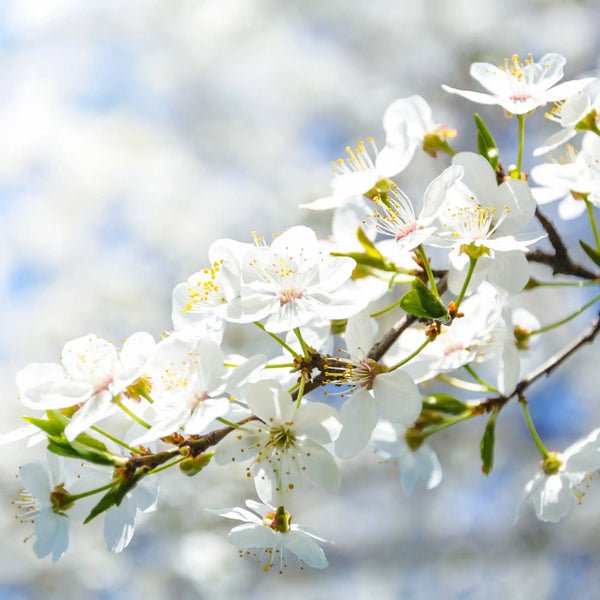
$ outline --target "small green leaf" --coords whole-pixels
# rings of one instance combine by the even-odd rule
[[[491,415],[486,426],[480,445],[480,451],[482,463],[482,471],[486,476],[490,473],[493,467],[494,457],[495,429],[496,420],[498,415],[498,411],[494,411]]]
[[[357,227],[357,236],[358,240],[364,249],[366,253],[369,257],[377,259],[383,261],[383,257],[374,245],[374,244],[367,236],[364,232],[361,227]]]
[[[106,452],[107,450],[106,445],[100,441],[84,433],[80,433],[75,439],[75,442],[79,443],[83,445],[88,446],[97,450]]]
[[[598,266],[600,266],[600,253],[581,240],[578,240],[581,246],[591,260]]]
[[[454,415],[462,414],[468,410],[468,406],[451,395],[439,393],[440,394],[431,394],[423,398],[423,409],[435,410]]]
[[[138,481],[143,477],[143,473],[138,473],[129,479],[121,481],[121,483],[110,489],[108,491],[92,509],[84,521],[84,524],[86,524],[103,512],[114,506],[119,506],[125,496],[130,490],[134,488]]]
[[[415,279],[410,290],[400,299],[399,305],[408,313],[421,318],[427,318],[436,320],[442,323],[448,323],[450,319],[447,308],[441,301],[439,297],[435,294],[419,279]]]
[[[24,420],[34,425],[46,433],[51,436],[60,436],[64,429],[64,426],[48,420],[31,417],[23,417]]]
[[[65,445],[52,439],[49,439],[47,450],[57,455],[77,459],[81,458],[80,454],[73,449],[70,445]]]
[[[84,521],[84,524],[86,524],[94,518],[103,512],[107,510],[113,506],[117,506],[120,502],[118,493],[116,489],[110,489],[100,500],[92,509],[89,514]]]
[[[82,459],[94,464],[109,466],[121,466],[125,460],[124,457],[114,455],[106,451],[92,449],[87,445],[81,443],[76,440],[72,442],[67,441],[63,436],[49,436],[49,441],[47,449],[51,452],[58,455],[78,459]],[[101,442],[97,443],[103,446]]]
[[[353,258],[357,263],[360,266],[368,267],[390,272],[397,272],[398,270],[395,266],[387,261],[384,257],[380,256],[379,258],[368,253],[352,252],[345,253],[331,252],[330,255],[338,257],[339,256]]]
[[[499,162],[499,151],[494,139],[483,121],[476,112],[474,116],[478,132],[477,139],[478,150],[480,154],[486,158],[494,170],[496,170]]]

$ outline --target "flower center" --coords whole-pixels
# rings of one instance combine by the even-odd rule
[[[500,226],[509,214],[510,210],[506,204],[499,215],[495,207],[485,207],[480,204],[467,204],[461,207],[448,207],[447,211],[450,224],[454,230],[453,235],[462,239],[474,241],[489,239]],[[448,227],[448,223],[443,223],[443,227]]]
[[[381,196],[375,198],[375,207],[373,213],[367,216],[373,218],[377,221],[376,226],[379,231],[384,234],[395,238],[396,242],[400,242],[411,236],[418,228],[418,224],[413,207],[408,197],[400,189],[393,189],[389,191],[386,201],[382,200]]]
[[[348,366],[348,370],[345,379],[346,382],[354,386],[369,390],[373,387],[376,378],[379,374],[388,370],[386,366],[370,358],[366,358],[356,363],[352,363]]]
[[[293,423],[292,422],[270,427],[270,438],[267,445],[279,450],[285,451],[295,446],[296,439],[290,427]]]
[[[288,303],[292,302],[297,299],[301,298],[305,295],[303,290],[298,290],[291,288],[287,289],[283,289],[279,291],[278,298],[281,306]]]

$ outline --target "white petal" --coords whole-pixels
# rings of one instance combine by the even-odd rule
[[[422,409],[422,398],[417,386],[409,375],[398,368],[394,371],[377,375],[373,387],[373,394],[376,401],[380,406],[385,417],[394,423],[398,423],[409,426],[417,419]]]
[[[292,402],[291,395],[284,390],[279,383],[273,380],[263,380],[249,383],[244,386],[244,398],[253,414],[254,414],[266,423],[273,424],[277,424],[289,421],[294,410],[294,403]]]
[[[340,420],[342,424],[341,432],[335,442],[335,453],[339,458],[348,459],[357,455],[367,444],[378,419],[378,409],[375,401],[369,392],[362,390],[356,390],[346,400],[340,411]]]
[[[282,542],[283,546],[290,550],[303,562],[308,566],[314,568],[322,569],[328,567],[328,562],[322,549],[314,539],[302,531],[294,530],[282,534]]]
[[[281,543],[281,533],[277,533],[268,527],[263,525],[247,524],[243,524],[232,529],[228,535],[229,541],[236,547],[242,550],[253,548],[258,548],[262,549],[275,548],[279,547]]]
[[[324,489],[329,492],[335,492],[339,487],[341,481],[341,477],[338,466],[334,458],[327,450],[317,443],[307,439],[299,442],[296,455],[296,460],[299,461],[302,474],[312,483]]]
[[[106,543],[108,548],[111,552],[118,553],[125,549],[130,542],[134,534],[137,508],[130,496],[127,493],[120,505],[111,507],[106,513],[104,517],[104,534]]]

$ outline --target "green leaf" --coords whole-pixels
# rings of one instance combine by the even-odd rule
[[[88,446],[97,450],[106,452],[107,450],[106,445],[100,441],[84,433],[80,433],[75,439],[75,442]]]
[[[49,436],[49,441],[47,449],[51,452],[58,455],[78,459],[82,459],[94,464],[109,466],[118,466],[122,465],[125,459],[122,457],[113,455],[109,452],[93,449],[88,446],[78,442],[79,436],[75,441],[71,442],[60,436]]]
[[[354,259],[358,265],[377,269],[390,272],[398,272],[398,269],[392,264],[388,262],[381,254],[379,258],[368,253],[352,252],[345,253],[331,252],[330,255],[335,256],[349,257]]]
[[[474,116],[478,132],[477,135],[477,144],[479,153],[486,158],[494,170],[496,170],[499,162],[499,151],[494,139],[483,121],[476,112]]]
[[[468,406],[451,395],[439,393],[440,394],[431,394],[423,398],[423,409],[435,410],[454,415],[462,414],[468,410]]]
[[[447,308],[441,301],[439,297],[435,294],[419,279],[415,279],[410,290],[400,299],[399,305],[408,313],[421,318],[427,318],[436,320],[442,323],[448,323],[450,319]]]
[[[498,411],[494,411],[491,415],[486,426],[480,445],[480,451],[482,463],[482,471],[486,476],[490,473],[493,467],[494,457],[495,429],[496,420],[498,415]]]
[[[581,246],[591,260],[598,266],[600,266],[600,253],[581,240],[578,240]]]
[[[104,512],[113,506],[119,506],[125,496],[130,490],[134,488],[137,483],[144,475],[142,472],[134,474],[130,479],[123,480],[108,491],[92,509],[84,521],[84,524],[86,524],[103,512]]]
[[[77,459],[81,458],[80,454],[76,451],[69,445],[65,445],[50,438],[47,448],[49,451],[60,456]]]
[[[361,227],[358,227],[357,232],[357,236],[358,240],[364,249],[366,253],[369,257],[384,261],[384,258],[376,248],[373,243],[367,236],[364,232]]]
[[[46,433],[51,436],[60,436],[64,429],[64,427],[62,424],[43,419],[25,416],[23,419],[39,428]]]

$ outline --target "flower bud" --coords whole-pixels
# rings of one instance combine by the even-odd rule
[[[206,453],[203,453],[195,457],[189,457],[182,461],[179,465],[180,470],[187,476],[193,476],[200,472],[205,466],[207,466],[214,455],[214,452],[210,452]]]

